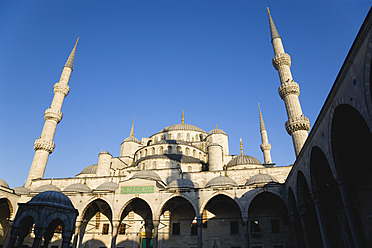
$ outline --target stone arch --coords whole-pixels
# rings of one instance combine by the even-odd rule
[[[233,197],[233,196],[226,192],[221,192],[219,191],[214,193],[204,200],[204,201],[200,206],[199,211],[199,215],[202,215],[203,213],[202,211],[204,210],[209,201],[213,198],[218,195],[223,195],[229,198],[235,202],[239,208],[241,213],[245,212],[244,211],[244,207],[239,200],[239,199]]]
[[[5,240],[6,233],[8,232],[9,226],[9,222],[12,217],[13,213],[13,207],[9,199],[5,198],[1,198],[0,201],[0,244],[3,244]]]
[[[305,242],[309,244],[311,248],[312,247],[323,247],[322,239],[319,227],[319,224],[317,220],[317,216],[309,187],[308,181],[306,179],[304,175],[301,171],[297,171],[297,180],[296,184],[297,188],[297,205],[300,217],[303,224],[303,229],[306,235],[310,237],[307,241],[305,237]]]
[[[268,192],[273,194],[282,200],[286,206],[287,208],[288,206],[286,202],[286,197],[278,188],[270,187],[265,187],[264,189],[260,188],[256,189],[253,189],[247,192],[244,196],[250,197],[249,198],[249,200],[245,206],[244,210],[241,212],[244,213],[248,212],[249,206],[254,199],[255,197],[264,192]],[[244,214],[243,215],[244,217]]]
[[[312,192],[315,205],[317,211],[318,223],[319,221],[321,231],[323,235],[323,242],[329,247],[348,247],[352,246],[350,232],[347,221],[338,185],[331,170],[330,166],[326,157],[322,150],[318,147],[314,146],[311,150],[310,161],[310,178],[312,186]],[[340,234],[342,234],[342,238],[340,238]]]
[[[372,223],[366,220],[372,219],[372,169],[370,165],[370,158],[369,153],[372,148],[371,121],[365,117],[365,113],[351,105],[345,104],[341,104],[335,108],[332,120],[331,131],[331,139],[332,153],[337,175],[337,179],[347,215],[355,245],[368,246],[372,245]]]
[[[364,71],[364,82],[365,92],[365,96],[367,100],[367,108],[369,109],[369,113],[372,114],[372,33],[371,33],[369,38],[365,56]],[[356,82],[357,84],[360,82]]]
[[[276,194],[269,192],[261,192],[255,196],[249,205],[248,212],[248,220],[250,240],[254,243],[266,243],[269,239],[271,243],[282,243],[282,244],[291,242],[291,238],[289,235],[289,225],[288,210],[285,201]]]
[[[180,197],[183,198],[191,204],[195,212],[195,215],[198,215],[199,212],[198,207],[194,202],[196,202],[190,198],[189,197],[185,195],[180,195],[174,194],[170,196],[163,200],[159,207],[154,214],[154,218],[159,218],[159,217],[161,214],[163,207],[164,209],[165,204],[171,200],[176,197]]]
[[[22,216],[19,216],[19,218],[17,218],[13,224],[11,231],[11,236],[14,241],[9,243],[13,243],[14,244],[9,244],[10,247],[21,247],[25,238],[30,234],[33,227],[36,227],[35,216],[26,213]],[[33,230],[36,231],[36,230],[37,229]]]

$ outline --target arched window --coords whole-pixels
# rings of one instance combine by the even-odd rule
[[[157,161],[153,161],[152,169],[156,169],[156,164],[157,166],[156,162]]]
[[[188,172],[191,172],[192,170],[192,166],[188,166]]]
[[[161,146],[159,149],[159,153],[160,155],[164,154],[164,148]]]
[[[190,141],[190,134],[188,132],[186,135],[186,140],[189,141]]]
[[[195,157],[196,159],[197,155],[195,148],[193,151],[193,157]]]
[[[178,154],[182,154],[182,148],[179,146],[177,146],[177,152]]]
[[[199,152],[199,159],[202,160],[203,160],[203,156],[201,152]]]
[[[172,146],[168,146],[168,154],[172,154]]]
[[[177,136],[177,140],[181,140],[181,133],[178,133]]]
[[[172,138],[172,136],[169,132],[168,136],[168,140],[171,140]]]
[[[195,141],[198,141],[198,134],[195,134]]]
[[[185,150],[186,155],[189,156],[190,154],[190,149],[187,147]]]
[[[148,156],[147,155],[147,149],[145,149],[144,152],[144,157]]]
[[[151,155],[155,155],[155,148],[154,147],[151,149],[152,151]]]
[[[139,154],[139,158],[142,158],[142,151],[140,151]]]
[[[157,143],[157,136],[155,136],[154,139],[154,143]]]

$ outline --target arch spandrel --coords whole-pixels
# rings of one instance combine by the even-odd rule
[[[200,206],[198,215],[202,215],[203,211],[209,202],[215,197],[221,195],[223,195],[227,197],[233,201],[238,207],[240,211],[240,216],[242,216],[244,209],[244,207],[240,200],[232,195],[231,195],[227,192],[225,192],[219,191],[215,192],[207,198],[204,201]]]
[[[200,211],[199,210],[197,205],[195,205],[193,200],[189,197],[183,194],[172,194],[163,200],[158,207],[153,217],[154,220],[158,220],[159,219],[164,208],[168,202],[177,197],[183,198],[185,200],[191,205],[194,211],[196,216],[197,216]]]
[[[95,201],[103,201],[109,208],[111,216],[107,216],[104,212],[103,214],[112,222],[114,214],[113,212],[113,208],[112,206],[107,199],[102,199],[102,197],[98,197],[94,196],[96,197],[92,197],[84,207],[83,211],[81,211],[81,215],[80,216],[79,221],[83,221],[87,211],[92,205]]]

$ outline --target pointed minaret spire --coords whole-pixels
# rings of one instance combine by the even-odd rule
[[[273,39],[278,38],[280,38],[279,34],[277,30],[273,20],[271,16],[269,8],[267,6],[267,10],[269,17],[269,21],[271,33],[271,39],[273,42]]]
[[[241,137],[240,140],[240,147],[241,155],[244,155],[243,150],[243,145]]]
[[[65,67],[69,67],[69,68],[73,69],[73,65],[76,51],[76,48],[79,40],[79,36],[76,41],[75,45],[72,50],[65,65]]]
[[[134,137],[134,125],[135,117],[133,117],[132,125],[130,133],[130,137]]]
[[[182,111],[181,123],[184,124],[184,111]]]
[[[32,163],[28,176],[26,183],[26,187],[30,188],[33,179],[38,179],[43,178],[49,156],[53,152],[55,145],[53,141],[57,125],[62,119],[62,114],[61,110],[64,99],[69,92],[70,88],[68,85],[70,77],[72,72],[72,68],[76,51],[77,41],[62,71],[60,79],[54,86],[54,96],[50,108],[47,109],[44,114],[45,120],[44,126],[40,137],[34,141],[34,146],[35,154]]]
[[[303,114],[299,100],[300,89],[298,84],[294,82],[290,68],[291,64],[291,58],[284,50],[282,40],[277,31],[273,21],[269,9],[268,11],[271,33],[272,43],[275,55],[272,61],[274,68],[278,71],[281,84],[279,88],[279,94],[285,103],[288,120],[285,124],[286,130],[292,138],[294,148],[296,156],[299,154],[308,136],[308,132],[310,129],[310,121]]]
[[[261,111],[260,104],[258,104],[259,110],[260,128],[261,137],[262,143],[260,146],[264,156],[264,163],[266,164],[270,164],[272,163],[270,149],[271,151],[271,145],[268,141],[268,137],[267,132],[263,119]]]

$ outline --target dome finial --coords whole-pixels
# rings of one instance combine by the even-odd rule
[[[184,124],[184,111],[182,111],[181,123]]]
[[[130,133],[130,137],[134,137],[134,125],[135,117],[133,117],[133,120],[131,129]]]
[[[245,154],[243,152],[243,147],[242,140],[240,137],[240,145],[241,155]]]
[[[218,124],[216,124],[216,129],[218,129]]]

